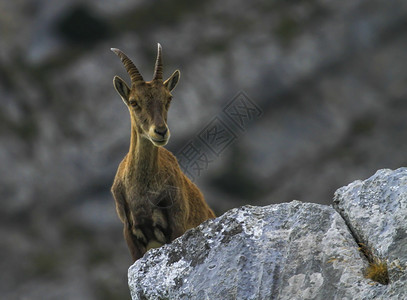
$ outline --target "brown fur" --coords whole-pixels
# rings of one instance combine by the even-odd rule
[[[205,201],[201,191],[182,172],[174,155],[163,147],[168,141],[170,135],[167,125],[167,113],[172,96],[171,91],[177,83],[180,74],[178,70],[173,73],[170,78],[163,82],[162,78],[161,49],[159,44],[154,80],[148,82],[144,81],[136,68],[120,50],[112,49],[122,60],[129,74],[138,80],[132,82],[131,90],[123,80],[115,75],[114,86],[129,110],[131,121],[131,135],[129,151],[120,164],[111,190],[115,200],[117,213],[124,226],[124,236],[133,259],[136,260],[142,257],[146,251],[170,242],[183,234],[186,230],[195,227],[204,221],[216,217]]]

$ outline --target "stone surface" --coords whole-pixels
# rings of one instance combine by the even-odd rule
[[[337,190],[334,199],[335,207],[343,217],[351,229],[357,240],[367,246],[375,256],[387,262],[389,269],[390,284],[385,295],[394,296],[401,289],[405,290],[404,298],[407,298],[407,275],[406,271],[407,263],[407,168],[400,168],[395,171],[387,169],[377,171],[375,175],[363,181],[359,180]]]
[[[210,220],[191,230],[171,244],[152,250],[129,268],[129,285],[133,299],[407,299],[407,275],[406,268],[407,246],[407,168],[401,168],[394,171],[386,169],[377,171],[375,175],[363,181],[359,180],[337,190],[334,197],[334,207],[297,201],[264,207],[246,206],[231,210],[214,220]],[[363,277],[369,260],[359,251],[358,243],[363,243],[372,253],[373,257],[383,259],[388,264],[390,281],[389,285],[382,285]]]
[[[133,299],[354,299],[354,295],[363,295],[371,299],[382,294],[385,287],[376,285],[363,277],[362,271],[367,265],[344,221],[335,210],[327,206],[293,201],[293,202],[263,207],[245,206],[238,209],[233,209],[213,221],[209,221],[190,231],[169,245],[151,251],[129,268],[129,284]]]

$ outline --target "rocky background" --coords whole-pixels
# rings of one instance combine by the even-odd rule
[[[130,123],[127,110],[111,85],[115,74],[128,78],[119,60],[109,49],[117,46],[131,57],[146,79],[152,75],[157,41],[163,46],[165,76],[178,67],[182,74],[169,115],[169,125],[173,135],[167,148],[178,154],[208,127],[215,116],[224,116],[225,109],[241,91],[259,110],[256,116],[247,115],[242,130],[225,119],[235,138],[216,155],[203,146],[200,150],[212,160],[200,174],[191,174],[218,215],[233,207],[245,204],[259,205],[297,200],[330,204],[335,190],[353,180],[368,177],[381,168],[396,168],[407,164],[407,121],[407,2],[400,0],[389,1],[363,0],[326,1],[320,0],[298,1],[153,1],[103,0],[71,1],[18,0],[0,2],[0,194],[2,201],[0,212],[1,231],[0,292],[7,299],[130,299],[126,271],[131,262],[109,190],[118,164],[128,149]]]

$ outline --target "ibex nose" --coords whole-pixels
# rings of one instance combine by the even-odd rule
[[[167,127],[163,126],[164,127],[156,127],[154,130],[155,133],[162,136],[163,137],[164,137],[168,130]]]

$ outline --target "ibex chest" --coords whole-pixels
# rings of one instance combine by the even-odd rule
[[[129,179],[126,183],[127,188],[126,191],[126,199],[132,207],[132,204],[136,206],[141,205],[148,204],[154,207],[155,206],[162,207],[162,208],[171,206],[177,197],[177,190],[168,178],[167,179],[157,178],[159,180],[143,181],[141,182]]]

